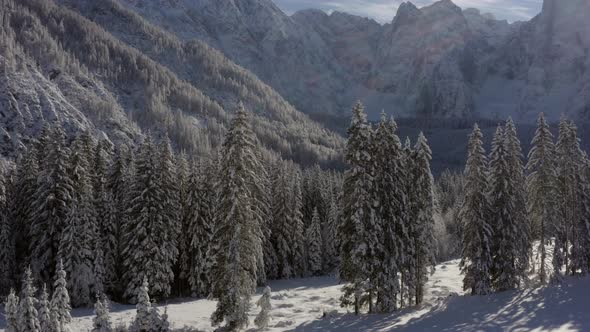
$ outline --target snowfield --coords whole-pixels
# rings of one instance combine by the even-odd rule
[[[487,296],[462,296],[462,277],[459,271],[459,259],[439,264],[427,284],[425,304],[419,307],[405,309],[393,314],[385,315],[377,314],[356,316],[339,307],[340,286],[335,277],[323,277],[274,281],[270,283],[273,290],[270,328],[265,331],[387,331],[401,329],[408,331],[590,331],[590,277],[577,278],[571,277],[565,278],[562,284],[524,290],[499,293]],[[214,331],[209,319],[215,308],[216,301],[203,300],[178,300],[167,304],[171,323],[174,328],[186,326],[202,331]],[[72,330],[76,332],[90,331],[92,326],[93,309],[76,309],[73,313],[74,320]],[[135,306],[113,304],[111,318],[114,325],[131,322],[135,314]],[[252,322],[259,310],[253,305],[251,312],[251,331],[257,331]],[[260,295],[262,287],[253,299],[253,304]],[[2,316],[0,326],[5,326]]]

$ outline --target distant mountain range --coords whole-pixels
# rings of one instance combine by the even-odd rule
[[[590,121],[590,3],[586,0],[545,0],[542,12],[529,22],[507,23],[473,9],[461,9],[449,0],[442,0],[424,8],[403,2],[391,24],[380,25],[373,20],[338,12],[329,15],[319,10],[306,10],[287,16],[270,0],[0,0],[0,153],[10,157],[38,132],[44,122],[58,120],[70,131],[90,130],[115,142],[133,143],[142,140],[146,133],[170,136],[178,149],[204,154],[219,145],[229,119],[240,100],[254,113],[253,127],[268,151],[305,164],[334,162],[343,146],[343,132],[350,107],[358,98],[364,102],[373,120],[381,110],[401,118],[462,120],[480,118],[494,120],[512,116],[516,122],[531,124],[541,110],[553,121],[565,114],[581,123]],[[456,152],[452,159],[438,162],[441,168],[460,163],[464,156]],[[413,125],[402,127],[402,134],[414,135],[421,126]],[[438,138],[450,128],[430,129],[431,134]],[[462,127],[453,141],[465,140]],[[327,128],[339,129],[339,135]]]
[[[270,0],[118,0],[124,5],[183,40],[198,39],[219,50],[238,64],[252,71],[300,110],[310,114],[343,114],[357,98],[363,100],[374,116],[383,109],[392,114],[408,117],[461,118],[471,117],[502,118],[510,114],[519,122],[533,122],[538,112],[544,111],[552,119],[557,119],[562,113],[579,120],[590,120],[590,19],[590,3],[585,0],[545,0],[542,12],[529,22],[510,23],[498,20],[475,9],[461,9],[449,0],[442,0],[421,9],[409,2],[402,3],[391,24],[381,25],[372,20],[338,12],[329,15],[319,10],[305,10],[288,17]]]

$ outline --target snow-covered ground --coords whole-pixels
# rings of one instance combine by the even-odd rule
[[[334,277],[305,278],[271,282],[273,293],[272,297],[271,326],[267,331],[387,331],[398,329],[411,331],[590,331],[590,277],[576,278],[567,278],[559,285],[500,293],[487,296],[462,296],[462,277],[459,272],[458,259],[440,264],[428,282],[424,305],[416,308],[408,308],[394,314],[384,315],[366,315],[356,316],[339,307],[340,287]],[[215,302],[206,300],[179,300],[168,303],[168,311],[173,327],[179,328],[186,325],[201,331],[213,331],[209,318],[215,307]],[[91,309],[78,309],[73,312],[74,319],[73,331],[79,332],[90,331],[92,323],[93,314]],[[127,323],[134,317],[135,311],[133,306],[113,304],[112,320],[114,324]],[[252,322],[258,310],[253,306],[250,316]],[[262,289],[252,300],[257,300]],[[5,326],[1,317],[0,326]],[[252,325],[251,331],[257,331]]]

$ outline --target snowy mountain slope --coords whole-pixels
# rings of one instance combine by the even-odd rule
[[[366,315],[356,316],[339,307],[340,287],[334,277],[324,277],[275,281],[270,283],[273,290],[270,331],[387,331],[399,329],[406,331],[582,331],[590,329],[590,314],[587,310],[590,293],[590,278],[566,278],[562,284],[517,291],[509,291],[487,296],[462,296],[462,276],[459,271],[459,259],[437,265],[435,273],[431,276],[426,288],[425,304],[418,308],[409,308],[390,315]],[[206,300],[187,300],[168,303],[168,312],[173,327],[189,326],[200,331],[213,331],[209,321],[210,315],[215,309],[215,302]],[[92,325],[92,309],[78,309],[73,312],[74,320],[73,326],[76,331],[89,331]],[[129,322],[136,312],[133,306],[113,304],[111,317],[114,324]],[[253,320],[258,311],[253,305],[249,317]],[[259,290],[253,301],[257,299],[263,289]],[[0,317],[0,326],[5,325]]]
[[[87,129],[103,132],[116,142],[123,138],[129,141],[141,139],[142,133],[149,130],[157,134],[168,133],[178,147],[189,151],[204,152],[219,143],[226,123],[238,100],[243,100],[247,107],[255,111],[254,127],[265,146],[290,158],[300,158],[304,163],[330,159],[342,143],[342,139],[296,110],[271,88],[260,81],[253,75],[202,43],[184,43],[137,17],[133,17],[110,2],[78,2],[80,12],[72,10],[48,0],[31,0],[19,1],[1,0],[2,34],[8,42],[0,48],[3,72],[6,78],[2,86],[0,117],[4,126],[3,139],[12,145],[4,149],[12,150],[38,131],[41,119],[47,120],[58,119],[72,131]],[[112,34],[80,15],[83,9],[91,10],[98,17],[102,11],[108,11],[111,19],[105,26],[124,29],[134,37],[127,38]]]
[[[317,10],[305,10],[288,17],[269,0],[246,0],[200,1],[118,0],[151,22],[161,26],[185,40],[197,38],[220,50],[230,58],[252,71],[304,112],[342,114],[355,99],[362,99],[375,117],[382,108],[395,115],[446,118],[482,117],[491,118],[498,114],[509,114],[520,121],[532,122],[532,115],[544,110],[555,118],[564,112],[585,120],[589,101],[586,49],[590,26],[583,18],[590,15],[588,2],[581,0],[559,2],[547,0],[542,13],[530,22],[507,23],[473,9],[462,10],[449,0],[442,0],[421,9],[409,2],[401,4],[391,24],[381,25],[371,20],[337,12],[329,15]]]

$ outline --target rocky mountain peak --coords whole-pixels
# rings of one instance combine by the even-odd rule
[[[417,18],[423,14],[413,3],[409,2],[404,2],[399,6],[396,14],[393,20],[394,31],[398,27],[403,25],[410,24],[416,21]]]

